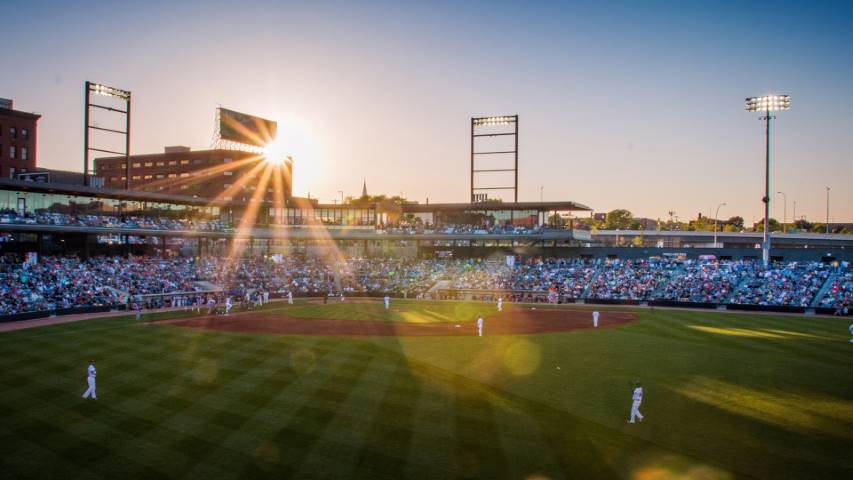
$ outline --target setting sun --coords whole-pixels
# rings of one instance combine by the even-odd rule
[[[283,164],[287,156],[286,152],[284,151],[282,143],[278,141],[272,141],[263,148],[263,155],[266,162],[278,165]]]

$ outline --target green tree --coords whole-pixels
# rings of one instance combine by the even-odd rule
[[[625,209],[616,209],[607,213],[604,225],[604,229],[615,230],[617,229],[622,230],[630,229],[633,220],[633,216],[631,212]]]
[[[744,225],[744,220],[742,217],[738,216],[734,216],[729,218],[726,222],[727,224],[733,226],[734,228],[733,232],[734,231],[738,231],[743,229]]]

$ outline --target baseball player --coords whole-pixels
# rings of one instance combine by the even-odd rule
[[[643,397],[643,389],[641,383],[637,382],[633,391],[632,400],[631,414],[630,419],[628,423],[635,423],[635,419],[637,419],[641,422],[643,421],[644,417],[639,410]]]
[[[482,317],[479,317],[477,321],[478,335],[478,336],[482,337],[483,335],[483,325],[484,321]]]
[[[269,291],[265,290],[263,292],[263,304],[267,304],[269,301]],[[292,299],[292,296],[291,297]]]
[[[594,329],[595,328],[599,327],[598,326],[600,314],[598,311],[594,311],[592,313]]]
[[[503,302],[503,298],[501,297],[499,297],[497,301],[497,310],[498,312],[502,312]]]
[[[384,298],[384,306],[386,310],[388,310],[390,306],[390,297],[386,295]]]
[[[225,305],[225,314],[228,314],[233,307],[232,301],[230,296],[226,298]]]
[[[97,400],[96,389],[96,369],[94,364],[94,360],[91,360],[87,370],[87,378],[88,388],[81,397],[85,400],[91,396],[92,400]]]
[[[287,296],[288,303],[289,305],[293,305],[293,296],[291,291],[288,291]]]
[[[853,325],[852,323],[849,327],[849,330],[852,337],[853,335]],[[853,338],[852,339],[851,337],[850,342],[853,343]]]

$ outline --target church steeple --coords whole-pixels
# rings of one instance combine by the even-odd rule
[[[362,197],[367,197],[368,195],[366,184],[366,177],[364,180],[362,192]]]

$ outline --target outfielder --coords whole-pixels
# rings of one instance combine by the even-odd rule
[[[635,423],[635,419],[637,419],[641,422],[643,421],[644,417],[639,410],[643,397],[643,389],[641,383],[637,382],[633,391],[631,413],[630,419],[628,423]]]
[[[233,307],[232,301],[230,296],[226,298],[225,305],[225,314],[228,314]]]
[[[291,291],[288,291],[287,296],[288,303],[289,305],[293,305],[293,296]]]
[[[853,335],[853,325],[852,323],[849,327],[849,330],[852,337]],[[850,342],[853,343],[853,338],[852,339],[851,337]]]
[[[501,297],[499,297],[497,301],[497,310],[498,312],[502,312],[503,302],[503,298]]]
[[[477,321],[478,335],[478,336],[482,337],[483,335],[483,325],[484,321],[482,317],[479,317]]]
[[[384,306],[386,310],[388,310],[390,306],[390,297],[386,295],[384,298]]]
[[[594,311],[592,313],[594,329],[598,327],[600,313],[598,311]]]
[[[87,371],[87,378],[88,388],[81,397],[85,400],[91,396],[92,400],[97,400],[96,389],[96,370],[94,365],[94,361],[92,360],[89,365]]]

